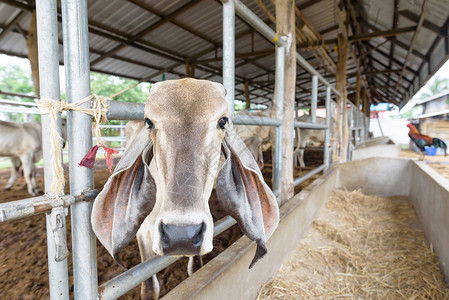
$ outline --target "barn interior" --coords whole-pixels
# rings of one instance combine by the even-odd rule
[[[232,102],[243,103],[247,109],[262,110],[279,105],[280,88],[284,93],[282,114],[273,114],[268,118],[254,118],[253,122],[281,127],[324,129],[328,132],[323,164],[297,178],[289,167],[293,153],[287,152],[288,162],[283,165],[281,140],[273,141],[276,146],[272,164],[274,193],[281,198],[281,224],[268,245],[272,252],[252,270],[247,269],[255,247],[249,239],[243,237],[222,253],[221,260],[213,260],[168,294],[166,299],[189,298],[209,298],[224,294],[228,297],[255,298],[260,288],[278,269],[297,244],[335,188],[358,189],[370,194],[407,197],[416,209],[428,239],[438,253],[441,267],[447,281],[449,275],[448,226],[438,226],[449,221],[449,185],[422,163],[389,158],[372,159],[383,151],[396,153],[385,140],[374,142],[374,148],[367,147],[370,109],[372,104],[387,103],[403,108],[449,58],[449,0],[379,0],[302,0],[290,1],[248,0],[189,0],[169,1],[122,0],[102,1],[89,0],[84,1],[70,1],[65,13],[60,1],[50,1],[56,8],[57,31],[56,46],[53,59],[57,65],[72,64],[71,69],[83,69],[77,60],[67,62],[67,56],[76,55],[76,41],[69,41],[66,20],[75,9],[81,18],[72,26],[85,28],[86,35],[79,38],[80,48],[86,48],[88,71],[97,72],[149,83],[189,77],[224,83]],[[38,40],[52,33],[39,31],[39,4],[32,0],[0,0],[0,53],[29,59],[34,77],[47,82],[38,65],[39,49]],[[79,249],[73,260],[81,272],[74,278],[75,299],[96,298],[98,292],[105,299],[115,299],[173,261],[165,258],[145,262],[107,282],[96,282],[95,258]],[[288,121],[285,115],[303,109],[316,116],[316,108],[326,108],[329,123],[325,125]],[[127,106],[110,100],[109,119],[142,119],[142,105]],[[78,89],[72,87],[81,82],[76,80],[66,86],[69,101],[79,100],[89,94],[87,86]],[[68,299],[67,283],[53,283],[50,277],[50,291],[52,299]],[[298,194],[281,188],[284,182],[296,186],[318,174],[325,174]],[[279,86],[279,47],[287,48],[284,78]],[[345,163],[350,158],[351,144],[360,147],[358,154],[369,160]],[[91,130],[90,119],[74,117],[73,121],[87,131]],[[37,83],[36,98],[48,97],[50,93]],[[229,218],[215,226],[219,232],[235,223]],[[69,206],[85,198],[67,197],[64,206]],[[53,202],[42,208],[41,213],[61,205]],[[86,145],[74,145],[73,150],[85,153]],[[54,269],[66,274],[67,268],[56,263]],[[246,124],[247,119],[237,117],[234,124]],[[423,199],[431,199],[431,209],[422,204]],[[0,207],[7,215],[15,206]],[[87,205],[77,214],[84,215],[91,209]],[[80,242],[88,244],[95,238],[91,235]],[[230,10],[236,18],[231,20],[224,17]],[[76,197],[83,192],[78,186],[72,193]],[[229,36],[236,44],[229,49]],[[75,70],[76,78],[84,70]],[[265,275],[255,278],[251,272]],[[72,159],[75,166],[81,157]],[[292,134],[286,138],[293,144]],[[236,73],[229,78],[229,69]],[[88,262],[80,258],[89,255]],[[63,297],[53,296],[62,291]],[[88,42],[88,46],[82,43],[84,37]],[[76,178],[85,175],[73,173]],[[229,285],[236,288],[229,292]]]
[[[447,59],[448,52],[447,37],[448,19],[445,1],[354,1],[311,0],[295,2],[295,38],[297,51],[331,83],[335,83],[338,48],[338,34],[343,34],[350,46],[345,70],[349,100],[355,103],[358,84],[365,90],[368,103],[386,102],[401,106],[405,105]],[[153,82],[182,78],[186,76],[222,82],[222,5],[220,1],[159,1],[155,3],[136,0],[116,0],[112,1],[88,1],[89,58],[91,71],[129,78],[143,82]],[[274,44],[255,30],[244,20],[237,15],[235,22],[236,99],[257,104],[269,104],[273,98],[275,65]],[[27,38],[30,34],[31,19],[35,6],[32,1],[1,0],[0,23],[2,31],[0,35],[0,53],[28,58]],[[295,101],[299,107],[309,105],[311,92],[311,75],[299,66],[296,73]],[[275,6],[272,1],[242,1],[242,3],[274,30],[275,28]],[[60,55],[59,60],[63,64],[61,13],[60,6],[58,10]],[[324,94],[324,88],[319,88],[320,93]],[[357,83],[357,75],[362,82]]]

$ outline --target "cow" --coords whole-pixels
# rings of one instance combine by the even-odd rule
[[[324,140],[325,132],[324,130],[312,129],[296,128],[295,133],[296,131],[295,142],[296,148],[294,152],[295,164],[299,161],[301,169],[305,167],[304,156],[304,151],[306,146],[312,147],[316,147],[320,146],[324,144]],[[297,121],[310,123],[312,119],[310,115],[304,115],[295,119]],[[326,124],[326,119],[321,117],[316,117],[316,124]]]
[[[215,180],[217,198],[226,212],[236,220],[245,235],[257,243],[257,250],[250,267],[267,253],[266,242],[278,225],[279,213],[275,196],[264,180],[255,160],[235,131],[227,106],[224,87],[220,84],[205,80],[187,79],[161,81],[153,85],[144,110],[145,122],[125,151],[116,168],[95,200],[91,217],[92,227],[98,239],[117,262],[123,266],[119,253],[136,234],[142,261],[156,254],[161,255],[190,256],[203,255],[211,251],[214,226],[208,203]],[[157,278],[153,277],[142,284],[141,294],[144,299],[158,297]]]
[[[130,146],[134,138],[136,133],[138,132],[143,128],[140,128],[144,125],[144,121],[132,120],[127,123],[124,130],[126,141],[125,148],[127,148],[129,144]]]
[[[254,125],[235,125],[235,129],[240,138],[241,138],[255,159],[261,170],[263,167],[263,152],[267,150],[271,147],[271,127]],[[144,121],[138,121],[134,120],[128,122],[125,126],[126,145],[130,144],[134,138],[136,133],[142,125]],[[243,115],[261,117],[269,117],[269,110],[252,112],[248,110],[240,110],[236,115]]]
[[[27,186],[28,193],[33,196],[40,194],[35,181],[35,176],[34,163],[35,163],[42,159],[42,130],[40,122],[34,121],[21,123],[4,121],[0,121],[0,156],[5,156],[10,158],[12,163],[11,175],[4,190],[9,190],[15,182],[18,176],[20,167],[23,166],[23,173]],[[63,148],[67,137],[66,120],[62,118],[62,128]]]
[[[255,159],[258,164],[260,169],[262,169],[264,164],[263,159],[263,152],[267,150],[271,147],[271,128],[267,126],[243,125],[235,125],[235,129],[240,138],[241,138]],[[246,110],[240,110],[236,115],[243,115],[259,117],[270,117],[270,110],[268,109],[263,111],[257,111],[253,112]]]

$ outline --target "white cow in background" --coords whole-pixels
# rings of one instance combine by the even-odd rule
[[[10,157],[12,164],[11,175],[9,180],[4,189],[7,190],[11,188],[19,175],[19,170],[20,166],[23,166],[23,172],[27,186],[28,193],[35,197],[39,192],[35,180],[35,176],[34,163],[42,159],[42,130],[40,122],[34,121],[21,123],[2,121],[0,121],[0,156]],[[62,118],[62,136],[65,142],[67,134],[66,125],[66,120]]]
[[[237,133],[244,142],[247,147],[255,159],[259,166],[259,168],[263,168],[263,152],[267,150],[271,147],[271,127],[267,126],[241,125],[234,125],[235,129]],[[263,111],[256,111],[252,112],[248,110],[240,110],[236,115],[243,115],[259,117],[270,117],[270,109],[267,109]]]
[[[296,164],[298,160],[301,168],[305,167],[304,156],[304,151],[306,146],[313,147],[318,147],[324,144],[325,130],[296,128],[295,131],[296,134],[295,139],[296,150],[294,151],[295,163]],[[297,121],[311,123],[312,119],[310,115],[304,115],[295,119]],[[321,117],[316,117],[316,124],[326,124],[326,119]]]
[[[126,142],[125,147],[127,148],[131,145],[132,141],[133,140],[136,133],[137,132],[140,130],[144,123],[144,121],[130,120],[125,126],[124,132],[125,134]]]

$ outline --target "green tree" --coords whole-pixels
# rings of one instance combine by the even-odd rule
[[[137,81],[124,78],[97,73],[92,72],[90,76],[91,84],[91,92],[99,95],[108,97],[113,95],[137,83]],[[145,103],[149,95],[150,84],[146,83],[142,83],[113,98],[113,100],[128,102]],[[112,129],[102,129],[102,135],[112,136],[121,134],[119,131]],[[116,125],[123,124],[123,122],[116,120],[111,120],[108,124]],[[119,147],[121,143],[117,142],[109,142],[109,147]]]
[[[30,95],[35,96],[30,67],[27,68],[16,65],[9,64],[0,67],[0,90],[7,92]],[[106,96],[110,96],[131,86],[138,81],[97,73],[91,73],[91,91],[99,95]],[[148,83],[142,83],[114,98],[114,100],[130,102],[145,103],[147,98],[148,98],[150,86]],[[1,95],[3,96],[0,98],[19,101],[35,102],[33,99],[13,96]],[[10,115],[10,120],[22,122],[23,118],[22,114],[14,114],[16,113]],[[62,91],[61,96],[62,99],[66,99],[66,95]],[[119,124],[119,121],[111,121],[110,124]],[[40,116],[34,116],[34,119],[40,121]]]
[[[111,96],[116,93],[121,91],[131,86],[138,81],[106,75],[98,73],[91,73],[91,92],[104,96]],[[143,83],[113,98],[113,100],[141,103],[145,103],[149,95],[149,85]]]
[[[449,90],[449,79],[445,78],[442,78],[438,76],[436,76],[429,80],[429,81],[424,88],[424,90],[420,97],[422,99],[424,99],[442,92]]]
[[[0,90],[7,92],[24,94],[32,96],[35,95],[34,90],[31,74],[30,70],[25,70],[19,66],[15,65],[8,65],[0,67]],[[7,99],[15,100],[28,101],[35,102],[31,99],[27,98],[23,98],[3,95],[2,98]]]
[[[35,94],[30,68],[24,68],[17,65],[8,64],[0,67],[0,90],[4,92],[14,93],[21,94],[25,94],[30,96],[34,96]],[[29,102],[34,102],[34,100],[30,98],[20,97],[17,96],[1,95],[2,99],[18,101]],[[19,122],[23,122],[24,118],[23,114],[19,113],[9,113],[9,119],[13,121]],[[33,118],[38,121],[40,120],[40,116],[35,115]]]

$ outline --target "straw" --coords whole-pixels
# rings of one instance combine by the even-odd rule
[[[364,195],[359,191],[351,192],[336,190],[320,214],[319,218],[313,223],[306,236],[289,259],[281,268],[277,275],[261,289],[258,299],[449,299],[449,291],[444,282],[444,278],[439,268],[438,260],[430,245],[426,244],[424,234],[420,228],[413,208],[404,197],[396,197],[384,198]]]

